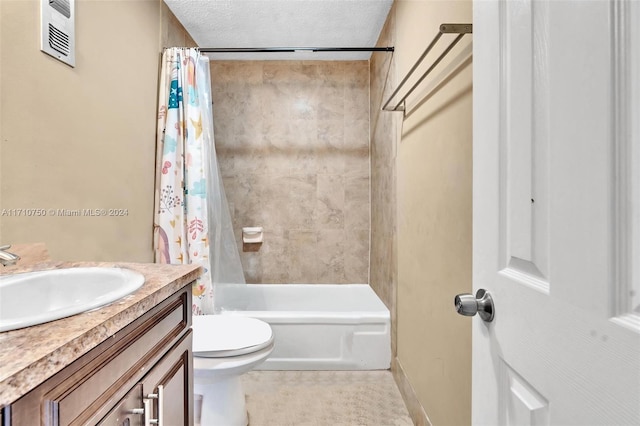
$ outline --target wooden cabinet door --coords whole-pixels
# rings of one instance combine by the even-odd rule
[[[151,418],[158,420],[160,425],[188,425],[193,424],[193,379],[192,374],[193,370],[191,352],[192,331],[190,329],[183,339],[173,347],[161,361],[155,365],[142,382],[144,398],[153,400]]]
[[[170,426],[192,424],[193,414],[193,405],[191,396],[193,392],[191,359],[190,355],[191,341],[191,330],[187,335],[170,350],[147,374],[118,404],[109,414],[98,423],[99,426],[141,426],[149,423]]]
[[[138,384],[121,400],[107,416],[98,423],[98,426],[143,426],[143,415],[139,412],[143,408],[142,403],[142,385]]]

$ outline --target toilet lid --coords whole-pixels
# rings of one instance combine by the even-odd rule
[[[193,355],[201,357],[222,357],[235,356],[257,351],[270,345],[273,341],[273,333],[268,323],[254,318],[228,315],[202,315],[193,317]]]

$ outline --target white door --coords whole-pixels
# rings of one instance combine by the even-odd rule
[[[635,0],[541,1],[521,0],[511,1],[474,1],[474,40],[473,290],[486,289],[493,297],[496,318],[488,324],[476,316],[473,320],[473,423],[492,425],[640,425],[640,107],[640,2]]]

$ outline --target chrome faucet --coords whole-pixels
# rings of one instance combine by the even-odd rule
[[[11,253],[7,251],[11,246],[12,245],[3,245],[5,246],[0,246],[0,263],[4,266],[14,265],[20,258],[18,255]]]

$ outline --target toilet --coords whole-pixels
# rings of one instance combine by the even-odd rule
[[[253,318],[229,315],[202,315],[193,317],[194,400],[196,401],[194,409],[195,424],[203,426],[223,425],[228,426],[246,426],[248,422],[244,392],[240,379],[241,375],[251,370],[266,360],[274,348],[274,336],[269,323]]]

